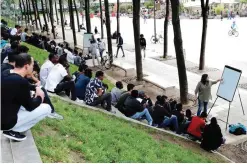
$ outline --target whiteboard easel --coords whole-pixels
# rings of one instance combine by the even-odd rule
[[[230,109],[231,103],[232,102],[235,95],[235,93],[237,89],[242,72],[241,70],[231,67],[226,65],[223,72],[222,77],[223,81],[220,84],[217,91],[217,96],[213,104],[208,113],[209,114],[214,106],[216,102],[219,97],[229,102],[228,114],[227,116],[226,129],[224,130],[227,130],[228,121]],[[245,115],[243,106],[240,94],[238,89],[238,93],[240,100],[243,113],[243,115]]]
[[[84,33],[83,40],[83,53],[86,48],[89,49],[91,44],[91,42],[93,35],[92,33]]]

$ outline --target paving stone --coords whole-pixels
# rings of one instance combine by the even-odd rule
[[[1,134],[1,163],[14,163],[12,152],[11,148],[10,141],[9,139],[5,137]]]

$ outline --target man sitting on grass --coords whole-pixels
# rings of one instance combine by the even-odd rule
[[[44,86],[45,86],[46,81],[51,70],[54,66],[56,64],[57,64],[59,58],[57,58],[59,57],[55,54],[50,53],[48,58],[50,58],[41,66],[40,75],[41,85]]]
[[[69,98],[71,95],[71,100],[75,101],[76,99],[75,84],[73,80],[72,82],[72,78],[70,75],[69,69],[69,65],[66,59],[66,56],[62,56],[64,55],[60,56],[58,64],[55,65],[51,70],[47,78],[45,86],[45,89],[49,91],[50,92],[58,94],[63,91],[65,91],[66,94]]]
[[[30,89],[30,85],[28,80],[24,77],[32,72],[34,62],[32,57],[26,53],[18,54],[15,60],[15,68],[12,70],[7,70],[2,72],[1,79],[1,89],[2,93],[1,102],[2,109],[1,122],[1,127],[4,136],[14,140],[21,141],[25,140],[27,137],[19,132],[24,132],[28,130],[51,113],[51,109],[50,105],[44,103],[44,92],[38,87],[35,88],[35,96],[31,98]]]
[[[122,87],[123,89],[123,85],[121,81],[117,81],[119,82],[116,82],[116,87],[115,87],[111,90],[112,102],[113,105],[116,105],[120,97],[123,92]]]
[[[87,86],[85,96],[85,100],[86,104],[92,106],[96,106],[100,104],[101,104],[102,108],[103,106],[107,111],[111,111],[112,110],[111,105],[111,93],[106,93],[106,91],[105,87],[104,87],[102,82],[104,78],[104,73],[101,71],[97,71],[94,79],[91,79],[88,85]],[[105,108],[105,104],[105,103],[107,104]]]
[[[92,76],[92,70],[87,68],[88,69],[83,70],[84,66],[85,65],[80,65],[79,69],[80,73],[80,74],[77,78],[77,80],[75,85],[77,98],[81,99],[79,100],[84,100],[85,98],[86,86],[87,88],[88,83],[89,83]]]
[[[127,92],[122,93],[122,94],[117,102],[117,104],[115,106],[119,111],[125,115],[126,115],[126,113],[124,105],[125,100],[131,95],[131,93],[135,86],[134,84],[128,84],[127,87]]]
[[[207,117],[207,113],[206,112],[202,112],[200,116],[199,118],[199,116],[195,116],[193,117],[189,126],[187,130],[188,134],[190,134],[191,135],[193,140],[197,140],[201,141],[202,137],[202,133],[204,128],[205,128],[206,123],[205,121]]]
[[[138,96],[138,91],[136,90],[132,90],[131,95],[126,99],[124,103],[125,111],[125,115],[133,119],[139,119],[143,118],[144,115],[146,119],[147,120],[149,125],[152,125],[153,121],[153,120],[147,108],[146,109],[146,104],[141,104],[141,102],[137,100]]]

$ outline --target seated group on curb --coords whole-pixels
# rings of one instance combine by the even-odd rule
[[[18,32],[13,36],[3,33],[1,40],[10,40],[10,46],[1,47],[2,52],[1,56],[7,59],[2,61],[1,70],[1,94],[2,92],[1,103],[2,107],[1,124],[4,136],[14,140],[21,141],[27,139],[23,133],[32,127],[47,116],[51,118],[62,120],[64,118],[56,112],[47,92],[54,93],[59,95],[62,91],[73,101],[80,103],[85,103],[86,105],[98,107],[100,104],[103,109],[109,112],[115,113],[113,107],[127,117],[137,120],[146,120],[150,126],[161,128],[169,129],[179,134],[184,134],[189,135],[192,140],[197,140],[201,141],[201,147],[207,151],[216,150],[219,146],[225,142],[219,126],[215,117],[212,118],[210,124],[206,125],[207,112],[203,112],[198,116],[193,116],[190,108],[184,113],[182,104],[170,99],[164,95],[158,95],[154,104],[150,97],[143,91],[136,90],[133,84],[127,84],[127,91],[123,91],[123,82],[117,81],[115,86],[109,93],[107,84],[102,83],[105,75],[103,71],[97,71],[93,78],[93,71],[83,62],[78,62],[78,71],[71,74],[69,69],[70,65],[68,61],[68,56],[64,55],[64,49],[54,49],[56,44],[54,41],[50,42],[48,47],[54,47],[46,50],[50,52],[48,58],[39,69],[38,63],[28,54],[29,49],[26,46],[20,45],[20,37],[16,36]],[[40,43],[34,46],[39,47]]]

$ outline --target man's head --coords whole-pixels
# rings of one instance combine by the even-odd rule
[[[142,34],[141,33],[140,38],[143,38],[145,36]]]
[[[59,63],[65,67],[66,69],[68,67],[68,63],[67,60],[66,55],[61,55],[59,58],[58,63]]]
[[[207,117],[207,113],[206,112],[202,112],[200,116],[201,118],[206,119]]]
[[[11,49],[13,50],[17,50],[19,46],[19,42],[17,41],[15,41],[11,43]]]
[[[100,71],[97,71],[95,77],[102,81],[104,78],[104,72]]]
[[[123,85],[121,81],[117,81],[116,83],[116,87],[119,89],[122,89],[123,87]]]
[[[131,96],[135,98],[138,98],[138,90],[132,90],[131,92]]]
[[[99,38],[96,39],[98,40],[96,41],[101,42],[101,39]]]
[[[119,38],[121,35],[121,33],[118,33]]]
[[[28,32],[28,28],[25,28],[24,31],[26,34]]]
[[[22,71],[24,76],[25,76],[32,73],[33,69],[34,62],[33,58],[28,54],[26,53],[22,53],[18,55],[16,55],[15,60],[15,68],[23,70]]]
[[[127,90],[130,92],[134,89],[135,85],[133,84],[128,84],[127,86]]]
[[[52,53],[50,53],[49,55],[49,59],[53,64],[54,62],[54,64],[58,62],[59,59],[57,55]]]
[[[180,111],[178,112],[182,111],[182,107],[183,109],[182,103],[178,103],[176,106],[177,111]]]
[[[85,64],[80,64],[79,69],[78,67],[78,71],[82,73],[82,72],[86,72],[84,71],[89,67]]]
[[[15,28],[18,29],[19,27],[19,25],[15,25]]]
[[[18,48],[19,53],[28,53],[29,49],[29,48],[23,45],[20,45]]]
[[[90,78],[92,77],[92,70],[87,68],[86,70],[85,68],[84,75]]]
[[[15,63],[16,57],[18,54],[18,52],[14,51],[10,52],[8,54],[8,62],[11,63]]]

